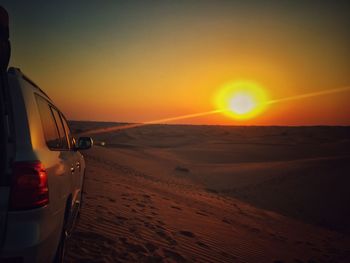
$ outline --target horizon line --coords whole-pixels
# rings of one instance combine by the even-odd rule
[[[183,115],[179,116],[164,118],[156,120],[142,122],[140,123],[132,123],[124,125],[112,126],[113,127],[99,128],[94,130],[86,131],[79,134],[83,134],[81,135],[90,134],[104,133],[116,130],[120,130],[139,127],[142,126],[156,124],[165,124],[166,122],[170,122],[178,120],[210,115],[225,112],[231,109],[217,109],[215,110],[207,111],[198,113],[188,114]],[[335,93],[342,92],[350,90],[350,86],[343,87],[325,90],[316,92],[312,92],[299,95],[289,96],[289,97],[271,100],[264,102],[266,105],[278,103],[286,101],[296,100],[325,95]],[[345,127],[350,125],[309,125],[312,126],[343,126]],[[250,126],[248,125],[236,125],[239,126]],[[266,126],[264,125],[256,125],[259,126]],[[308,125],[301,125],[304,126],[310,126]],[[296,125],[298,127],[302,127],[297,125]]]

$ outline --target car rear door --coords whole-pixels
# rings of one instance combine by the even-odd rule
[[[80,191],[82,191],[81,187],[82,185],[83,176],[81,154],[77,151],[75,149],[75,141],[72,136],[67,122],[63,114],[61,114],[61,118],[66,134],[68,140],[70,144],[70,148],[73,155],[74,155],[73,159],[74,161],[74,167],[73,185],[74,183],[73,190],[73,200],[75,204],[79,201]]]
[[[75,169],[76,161],[76,157],[74,153],[75,152],[71,150],[70,144],[68,141],[61,117],[59,112],[55,107],[51,106],[51,110],[55,119],[62,145],[61,148],[61,160],[65,162],[65,166],[69,169],[67,169],[68,173],[65,182],[65,186],[68,191],[68,194],[72,194],[72,200],[74,200],[76,195],[75,190],[75,189],[76,167]]]
[[[62,125],[58,111],[50,102],[37,94],[37,102],[42,122],[46,142],[48,147],[53,154],[52,157],[55,165],[48,169],[48,177],[50,204],[51,209],[56,212],[65,208],[67,199],[72,192],[72,188],[73,174],[72,167],[74,164],[74,154],[72,154],[69,148],[65,133]]]

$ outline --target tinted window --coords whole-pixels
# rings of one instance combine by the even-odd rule
[[[67,139],[63,126],[59,113],[56,109],[51,107],[52,113],[53,111],[54,118],[55,118],[59,133],[59,135],[61,142],[61,148],[64,149],[69,149],[69,145]]]
[[[68,137],[69,143],[70,141],[71,148],[73,148],[75,143],[74,144],[74,140],[71,134],[69,127],[65,118],[61,115],[63,124]]]
[[[61,148],[61,142],[58,130],[51,110],[49,105],[47,101],[41,97],[37,95],[37,102],[43,128],[45,139],[47,144],[49,148],[57,149]]]

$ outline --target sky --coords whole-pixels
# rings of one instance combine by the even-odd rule
[[[263,87],[271,100],[350,86],[350,1],[344,1],[195,1],[144,1],[2,1],[2,5],[9,11],[12,48],[11,66],[18,67],[44,90],[45,90],[69,119],[126,122],[145,122],[215,110],[214,97],[223,85],[239,80],[254,81]],[[174,123],[240,125],[350,125],[350,91],[287,101],[270,105],[260,115],[248,120],[236,120],[220,113],[183,120],[178,120]]]

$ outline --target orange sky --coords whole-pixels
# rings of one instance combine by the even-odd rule
[[[141,122],[213,110],[213,98],[220,87],[226,83],[241,79],[252,80],[264,86],[271,99],[281,98],[328,89],[350,86],[349,33],[349,4],[340,2],[336,6],[330,3],[316,5],[297,2],[289,4],[269,1],[263,5],[259,2],[244,4],[233,1],[205,1],[201,2],[181,1],[176,3],[148,1],[130,4],[119,2],[104,4],[90,2],[86,5],[65,4],[63,13],[56,14],[62,6],[41,5],[40,13],[35,7],[25,7],[10,3],[3,5],[10,11],[13,49],[12,65],[19,67],[47,92],[70,119],[130,122]],[[350,125],[349,91],[345,92],[270,105],[264,113],[254,119],[238,122],[220,114],[184,120],[176,123],[251,125]]]

